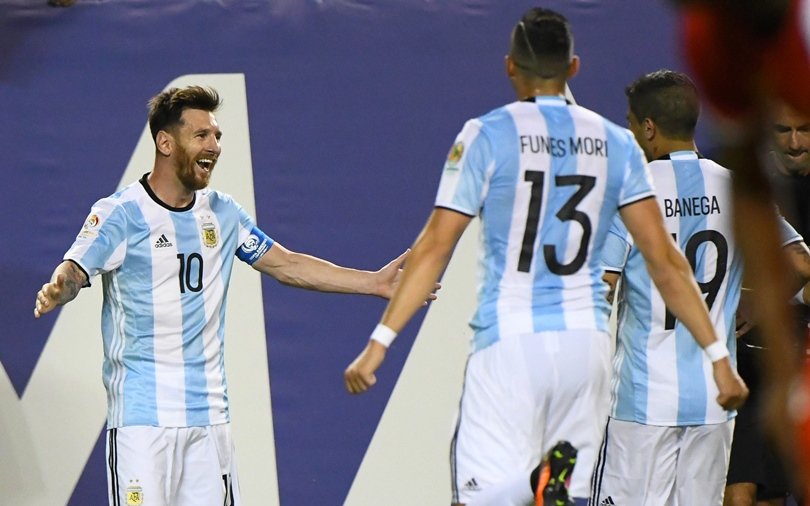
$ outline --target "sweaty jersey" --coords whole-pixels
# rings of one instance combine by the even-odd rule
[[[480,216],[482,252],[479,264],[479,285],[477,310],[470,324],[474,331],[473,352],[485,348],[504,336],[551,330],[586,329],[608,331],[603,270],[595,251],[599,251],[618,207],[653,196],[652,184],[642,154],[631,133],[589,110],[566,102],[561,96],[545,96],[526,101],[514,102],[466,123],[451,149],[445,164],[435,205],[471,216]]]
[[[108,427],[139,425],[170,427],[203,426],[229,422],[226,381],[223,361],[224,343],[224,321],[228,285],[235,256],[250,264],[259,259],[274,242],[257,228],[253,220],[230,196],[209,189],[197,191],[191,204],[184,208],[173,208],[161,202],[149,187],[145,175],[141,180],[95,203],[80,233],[63,259],[77,263],[90,278],[101,273],[103,285],[102,331],[104,355],[103,378],[108,400]]]
[[[648,273],[643,258],[618,215],[611,228],[602,253],[605,270],[623,273],[618,305],[617,347],[614,363],[611,416],[617,419],[653,425],[676,426],[722,423],[734,417],[735,412],[726,411],[715,402],[718,392],[713,378],[711,362],[683,324],[669,312]],[[742,259],[732,232],[732,215],[731,175],[728,170],[692,151],[678,151],[649,164],[666,227],[690,263],[718,334],[725,339],[733,362],[736,356],[735,315],[739,300],[742,277]],[[782,220],[784,243],[797,242],[802,238]]]

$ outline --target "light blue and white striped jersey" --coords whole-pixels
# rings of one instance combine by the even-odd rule
[[[502,336],[524,334],[547,330],[592,329],[607,331],[608,323],[602,267],[595,252],[601,249],[612,219],[619,207],[653,196],[653,189],[643,156],[631,133],[589,110],[566,102],[562,97],[546,96],[527,101],[514,102],[466,123],[450,152],[444,168],[435,205],[481,219],[482,254],[479,264],[478,307],[470,324],[474,331],[473,352],[495,343]]]
[[[716,401],[718,391],[713,378],[711,362],[683,324],[671,315],[648,273],[643,258],[618,215],[614,220],[602,253],[602,260],[606,270],[623,273],[618,303],[617,349],[614,359],[611,416],[617,419],[652,425],[678,426],[722,423],[734,417],[735,411],[725,411]],[[720,336],[725,336],[732,361],[736,363],[735,314],[739,299],[742,279],[742,259],[732,232],[732,216],[731,172],[692,151],[679,151],[649,164],[666,227],[689,261],[709,309],[711,319]],[[801,240],[800,236],[782,219],[784,244]]]
[[[252,265],[274,244],[230,196],[211,190],[196,191],[193,203],[184,208],[171,208],[160,201],[149,188],[145,176],[141,180],[95,203],[83,228],[63,259],[77,263],[90,278],[101,273],[103,282],[102,330],[104,354],[103,378],[108,400],[108,427],[139,425],[170,427],[206,426],[229,421],[227,387],[223,363],[224,341],[224,320],[228,285],[235,256]]]

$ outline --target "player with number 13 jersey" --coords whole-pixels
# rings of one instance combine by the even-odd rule
[[[610,346],[605,285],[599,255],[612,220],[621,207],[653,197],[653,188],[642,154],[631,133],[591,111],[571,103],[561,96],[543,96],[515,102],[467,122],[447,157],[435,206],[481,219],[481,250],[477,312],[470,322],[474,335],[451,457],[454,476],[454,503],[468,504],[476,491],[468,484],[481,483],[497,495],[498,483],[512,483],[517,472],[517,488],[524,487],[518,470],[529,470],[557,441],[569,441],[578,452],[569,490],[571,497],[587,498],[591,473],[607,415]],[[513,504],[499,497],[498,504]]]
[[[589,329],[608,332],[606,292],[599,256],[593,253],[601,250],[612,220],[619,208],[653,196],[653,188],[642,153],[630,133],[591,111],[573,104],[559,96],[545,96],[515,102],[467,123],[457,138],[445,165],[435,205],[481,218],[483,251],[480,266],[482,278],[478,295],[478,309],[471,323],[474,330],[474,352],[483,349],[506,335],[516,335],[553,330]]]

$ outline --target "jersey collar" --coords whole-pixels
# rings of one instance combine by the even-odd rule
[[[681,151],[675,151],[662,156],[654,160],[655,161],[677,160],[696,159],[701,159],[705,158],[702,154],[696,151],[686,150]]]
[[[181,207],[174,207],[167,204],[158,198],[158,197],[151,188],[148,183],[147,176],[148,178],[149,173],[145,173],[139,181],[142,185],[146,192],[155,203],[171,211],[178,212],[186,211],[192,209],[196,202],[196,193],[195,191],[191,201],[188,205]]]
[[[574,105],[568,99],[563,96],[559,95],[545,95],[539,96],[528,97],[521,100],[523,102],[531,102],[543,105],[554,105],[558,106],[569,105]]]

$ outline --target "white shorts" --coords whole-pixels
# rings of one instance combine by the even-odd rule
[[[142,426],[131,426],[108,429],[106,450],[109,505],[114,506],[234,506],[240,505],[235,459],[229,423],[210,426],[178,428]]]
[[[734,420],[718,424],[676,427],[654,426],[612,419],[608,423],[602,450],[593,480],[595,504],[667,506],[673,505],[686,506],[697,505],[722,506],[734,425]]]
[[[609,402],[608,381],[610,370],[610,339],[608,333],[586,330],[546,332],[505,338],[471,356],[468,361],[456,430],[451,447],[451,462],[453,503],[467,503],[481,491],[524,475],[529,490],[529,474],[538,464],[545,453],[560,440],[568,440],[579,451],[569,490],[573,497],[588,498],[592,471],[606,422]]]

